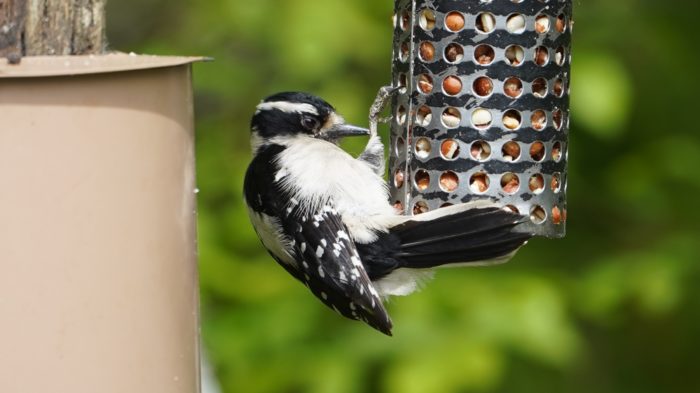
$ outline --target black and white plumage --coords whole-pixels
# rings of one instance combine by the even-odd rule
[[[523,218],[485,203],[457,205],[412,217],[400,216],[389,203],[387,187],[383,178],[383,146],[379,137],[373,133],[364,152],[357,160],[337,146],[337,140],[345,136],[370,134],[369,130],[347,125],[329,104],[317,97],[303,93],[280,93],[264,100],[258,106],[251,125],[254,157],[246,173],[244,188],[245,199],[253,225],[262,242],[275,260],[329,307],[349,318],[364,321],[384,334],[391,334],[392,324],[382,300],[391,295],[406,295],[416,290],[421,281],[430,277],[432,268],[447,264],[497,262],[506,260],[532,236],[511,230]]]

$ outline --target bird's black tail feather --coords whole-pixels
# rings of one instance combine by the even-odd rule
[[[407,221],[392,228],[389,232],[400,240],[400,246],[395,255],[401,267],[416,268],[427,268],[454,263],[485,262],[506,257],[514,252],[531,238],[532,234],[513,231],[515,226],[525,221],[525,217],[506,211],[497,207],[485,207],[483,208],[472,208],[428,219],[419,218]]]

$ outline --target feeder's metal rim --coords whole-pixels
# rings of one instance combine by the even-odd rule
[[[173,67],[211,60],[211,58],[203,57],[141,55],[121,53],[111,53],[102,55],[54,56],[36,56],[22,57],[20,64],[10,64],[7,59],[0,59],[0,78],[21,78],[69,76],[110,73]]]

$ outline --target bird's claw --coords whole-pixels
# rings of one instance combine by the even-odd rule
[[[369,114],[370,132],[371,137],[377,135],[377,129],[378,123],[383,123],[388,122],[391,118],[391,116],[385,117],[380,117],[380,114],[392,97],[400,88],[392,86],[382,86],[379,90],[373,103],[370,108]]]
[[[382,176],[385,170],[384,155],[384,146],[378,134],[378,123],[384,123],[390,120],[392,116],[384,117],[380,116],[390,99],[399,88],[388,86],[384,86],[380,88],[374,101],[370,108],[369,115],[369,122],[370,138],[365,149],[358,159],[366,163],[378,176]]]

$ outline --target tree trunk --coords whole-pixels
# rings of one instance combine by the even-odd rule
[[[12,59],[22,56],[99,54],[104,52],[106,47],[105,28],[105,0],[0,0],[0,56]]]

